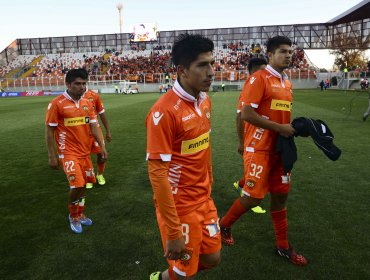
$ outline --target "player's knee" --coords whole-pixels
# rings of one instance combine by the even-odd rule
[[[99,164],[104,163],[104,160],[102,154],[97,154],[97,163]]]
[[[244,196],[240,198],[240,201],[243,206],[248,209],[258,206],[261,203],[262,199],[253,198],[248,196]]]
[[[271,194],[271,210],[276,211],[284,209],[286,207],[286,203],[288,196],[288,194]]]
[[[218,266],[221,262],[221,253],[219,252],[216,253],[208,255],[202,255],[204,256],[200,257],[199,266],[202,270],[205,269],[210,269]]]

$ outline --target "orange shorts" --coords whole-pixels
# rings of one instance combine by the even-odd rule
[[[262,199],[268,192],[273,193],[288,193],[290,189],[290,172],[288,175],[284,174],[283,166],[280,154],[271,154],[263,152],[245,152],[243,157],[244,161],[244,172],[245,184],[243,188],[243,193],[248,196],[255,198]]]
[[[92,135],[91,138],[91,144],[92,142],[91,154],[101,154],[102,152],[100,145],[98,143]],[[99,127],[99,132],[104,142],[104,138],[102,130],[100,126]]]
[[[186,250],[185,260],[168,260],[169,264],[177,274],[188,277],[196,274],[198,270],[199,255],[216,253],[221,250],[221,239],[219,227],[217,210],[212,199],[209,199],[198,208],[187,215],[179,216],[180,221],[182,224],[183,236],[185,240]],[[164,251],[166,250],[166,240],[165,225],[157,208],[156,213],[162,240]]]
[[[70,188],[77,188],[84,187],[88,183],[95,183],[96,181],[94,173],[93,167],[90,156],[82,157],[84,158],[79,158],[71,156],[66,156],[60,159],[64,171],[67,177],[69,184]]]

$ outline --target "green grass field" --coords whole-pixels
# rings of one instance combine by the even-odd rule
[[[113,141],[108,145],[109,157],[106,172],[107,185],[103,187],[96,186],[88,191],[86,212],[95,222],[80,235],[71,233],[67,220],[67,181],[62,171],[48,169],[44,133],[44,115],[50,97],[0,98],[0,127],[1,135],[0,156],[0,279],[148,279],[151,272],[165,269],[167,265],[164,258],[155,216],[151,188],[148,180],[145,157],[146,138],[144,120],[149,109],[159,96],[157,93],[125,96],[107,95],[102,97],[106,108],[112,131]],[[247,213],[232,227],[236,243],[234,247],[224,247],[222,251],[222,264],[214,270],[198,275],[198,279],[370,279],[370,177],[369,173],[370,137],[370,120],[362,122],[362,114],[368,106],[368,97],[367,93],[332,91],[322,93],[318,90],[296,90],[294,96],[294,117],[303,116],[322,119],[327,123],[335,136],[335,144],[342,149],[342,157],[336,162],[329,161],[309,138],[296,138],[299,159],[293,170],[292,187],[288,203],[289,233],[291,243],[310,260],[310,264],[303,268],[294,266],[273,254],[274,236],[269,213],[262,215]],[[213,162],[215,182],[213,196],[220,215],[224,214],[236,197],[231,184],[242,176],[242,160],[237,153],[237,139],[235,129],[235,109],[238,93],[234,92],[211,93],[213,104],[212,135]],[[269,196],[261,205],[268,209]]]

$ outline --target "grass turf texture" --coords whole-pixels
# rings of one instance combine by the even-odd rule
[[[44,133],[44,119],[49,97],[6,98],[0,99],[1,158],[0,163],[0,279],[148,279],[151,272],[164,269],[168,266],[162,256],[163,252],[154,212],[151,189],[146,171],[145,150],[146,142],[144,120],[149,109],[159,96],[157,93],[125,96],[107,95],[102,96],[110,123],[113,139],[108,145],[109,157],[105,176],[108,183],[103,187],[95,186],[87,195],[87,215],[93,219],[93,226],[84,228],[83,234],[77,235],[70,231],[67,220],[67,182],[63,172],[48,169]],[[299,158],[293,169],[292,187],[288,203],[289,235],[291,243],[311,261],[306,268],[295,267],[273,253],[274,235],[269,213],[262,215],[250,213],[243,216],[232,228],[237,245],[223,248],[221,266],[209,272],[200,274],[196,279],[370,279],[369,192],[370,121],[362,122],[362,114],[368,106],[368,94],[359,92],[304,90],[295,90],[293,107],[294,117],[305,116],[324,120],[335,135],[335,144],[342,149],[342,156],[338,162],[332,162],[307,138],[296,138]],[[220,215],[225,213],[236,197],[231,183],[242,176],[242,161],[237,152],[237,139],[235,131],[235,109],[238,93],[234,92],[211,93],[213,103],[212,134],[213,161],[215,182],[213,196]],[[269,197],[265,198],[261,206],[268,208]]]

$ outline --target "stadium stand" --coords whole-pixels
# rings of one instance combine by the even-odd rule
[[[39,55],[20,55],[8,65],[0,68],[1,85],[8,88],[21,86],[22,87],[45,85],[62,85],[65,73],[71,68],[84,68],[89,71],[91,81],[109,81],[124,80],[141,83],[162,83],[167,82],[164,76],[169,75],[171,81],[176,78],[175,69],[172,65],[170,59],[171,53],[170,46],[156,46],[151,50],[140,49],[115,51],[76,53],[66,53]],[[236,81],[244,80],[248,77],[247,66],[250,58],[257,56],[266,57],[265,45],[256,44],[248,45],[241,42],[221,45],[215,48],[214,54],[216,61],[214,67],[216,81]],[[285,71],[291,79],[315,79],[316,68],[309,63],[304,50],[294,45],[291,68]]]

